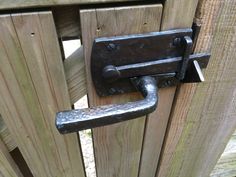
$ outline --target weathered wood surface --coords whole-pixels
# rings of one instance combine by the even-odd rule
[[[85,60],[87,71],[87,75],[89,102],[91,106],[121,102],[125,103],[128,101],[140,99],[140,96],[133,94],[120,95],[115,97],[101,98],[97,96],[92,84],[90,73],[90,59],[92,43],[95,37],[121,35],[154,31],[159,30],[160,26],[162,7],[162,5],[146,5],[142,6],[109,8],[101,9],[81,10],[81,16],[82,36],[84,48]],[[145,121],[145,117],[121,123],[94,129],[93,130],[94,145],[96,166],[97,166],[97,173],[98,177],[109,177],[113,176],[120,177],[137,177],[139,169],[140,158],[142,146]]]
[[[175,176],[182,177],[191,177],[208,176],[214,167],[236,127],[236,121],[235,117],[236,113],[236,69],[235,71],[236,63],[235,57],[236,38],[235,34],[236,22],[236,0],[201,0],[199,6],[197,13],[197,21],[202,24],[202,28],[197,45],[196,51],[209,51],[212,45],[212,56],[208,67],[205,72],[206,82],[198,85],[192,84],[186,84],[181,86],[178,91],[172,113],[169,129],[167,134],[161,162],[158,175],[160,177],[171,177]]]
[[[147,177],[145,176],[154,177],[156,174],[156,172],[160,154],[163,141],[166,131],[167,124],[168,122],[173,100],[175,95],[176,87],[173,87],[165,89],[161,89],[159,93],[160,101],[159,101],[157,110],[153,113],[149,115],[149,117],[147,121],[142,154],[140,170],[140,177]],[[194,16],[197,6],[197,0],[167,0],[164,4],[164,8],[161,27],[161,30],[166,30],[180,28],[191,28]]]
[[[228,143],[225,150],[224,151],[210,175],[210,177],[235,177],[236,175],[236,132],[235,132]]]
[[[35,177],[67,176],[68,177],[84,177],[84,172],[81,157],[81,151],[79,146],[77,134],[72,134],[67,136],[63,136],[59,134],[55,127],[55,114],[57,111],[71,108],[69,98],[68,89],[66,84],[63,66],[54,23],[51,12],[38,12],[21,14],[0,15],[0,29],[1,33],[0,40],[0,97],[0,113],[32,172]]]
[[[151,177],[155,177],[158,162],[162,145],[163,143],[164,138],[167,124],[174,96],[175,91],[175,87],[171,87],[173,88],[169,88],[161,89],[159,91],[159,96],[158,107],[156,111],[148,116],[147,118],[143,144],[141,161],[140,164],[140,172],[139,176],[141,177],[145,177],[147,176]]]
[[[135,1],[133,0],[0,0],[0,10],[11,9],[27,8],[38,7],[56,6],[62,5],[66,5],[83,4],[88,4],[101,3],[116,2],[120,2]]]
[[[236,175],[236,152],[232,153],[231,153],[223,155],[218,162],[211,174],[210,177],[235,177]]]
[[[61,7],[56,7],[52,8],[52,10],[56,27],[58,36],[61,40],[75,39],[80,37],[80,27],[78,19],[79,19],[78,6],[59,6]]]
[[[83,47],[81,47],[78,49],[64,61],[64,65],[66,78],[70,97],[71,105],[72,105],[81,98],[85,95],[87,94],[86,85],[85,66],[84,62]],[[0,115],[0,136],[2,140],[6,146],[9,152],[10,151],[11,151],[17,147],[17,145],[5,124]]]
[[[163,20],[161,29],[164,30],[168,30],[172,29],[181,28],[191,27],[195,13],[198,2],[198,0],[165,0],[164,3]]]
[[[10,151],[11,151],[17,147],[16,143],[12,137],[12,136],[9,131],[2,119],[1,114],[0,117],[0,138],[7,148],[9,152]]]
[[[14,161],[9,153],[7,148],[4,143],[3,143],[1,139],[0,140],[0,176],[3,177],[23,177],[23,176],[18,167]]]
[[[65,73],[68,87],[69,94],[70,96],[71,104],[73,104],[85,95],[87,94],[86,77],[85,70],[84,55],[83,50],[83,46],[81,46],[81,47],[71,54],[64,62]]]

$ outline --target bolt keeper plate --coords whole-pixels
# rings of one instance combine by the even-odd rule
[[[105,96],[130,92],[135,91],[131,78],[148,75],[154,77],[158,82],[158,88],[176,85],[179,81],[176,76],[180,69],[185,50],[185,45],[181,44],[184,38],[192,36],[192,29],[178,29],[180,30],[175,30],[160,32],[154,32],[150,33],[121,36],[100,38],[95,39],[92,50],[91,59],[91,72],[94,86],[99,96]],[[190,55],[189,61],[197,60],[201,68],[205,68],[207,66],[210,56],[206,54],[197,54],[195,55]],[[121,69],[124,74],[118,77],[111,74],[110,79],[107,79],[104,73],[104,69],[109,66]],[[190,69],[193,62],[188,62],[187,71]],[[188,83],[195,80],[191,80],[191,76],[188,75]],[[124,67],[129,66],[127,70]]]

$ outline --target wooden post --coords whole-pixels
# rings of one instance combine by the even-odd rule
[[[227,0],[223,1],[219,0],[201,0],[198,9],[196,19],[198,23],[202,23],[202,27],[197,46],[196,51],[206,52],[211,50],[212,57],[205,73],[206,82],[197,85],[193,84],[186,84],[181,86],[178,91],[172,113],[163,151],[162,158],[159,170],[158,177],[164,177],[176,176],[180,177],[187,176],[197,177],[202,176],[208,176],[219,158],[236,127],[236,121],[235,117],[236,113],[236,75],[235,71],[236,65],[235,55],[236,39],[235,35],[236,19],[236,0]]]

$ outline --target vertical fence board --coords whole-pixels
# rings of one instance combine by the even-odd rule
[[[154,113],[150,114],[147,122],[145,135],[142,156],[140,172],[140,177],[147,177],[145,176],[153,177],[155,176],[160,154],[161,149],[166,131],[167,124],[168,122],[173,100],[175,95],[176,87],[172,87],[165,89],[160,89],[160,99],[157,110]],[[165,0],[164,7],[162,19],[161,30],[167,30],[179,28],[191,28],[194,16],[197,6],[197,0]]]
[[[82,10],[80,11],[81,17],[81,21],[83,42],[85,59],[87,69],[89,102],[91,106],[121,102],[125,103],[128,101],[140,99],[140,96],[136,94],[122,95],[106,98],[99,98],[96,93],[93,87],[89,69],[90,69],[90,59],[92,43],[95,37],[108,36],[112,36],[147,32],[154,31],[158,31],[160,26],[162,7],[161,5],[146,5],[142,6],[135,6],[100,9]],[[95,153],[95,157],[98,177],[109,177],[113,176],[120,177],[137,177],[139,168],[140,159],[143,137],[145,122],[145,117],[138,119],[104,127],[93,129],[93,133]]]
[[[0,92],[1,96],[0,103],[0,111],[7,126],[22,153],[34,176],[42,177],[60,176],[75,177],[84,177],[84,173],[77,134],[72,134],[67,136],[63,136],[58,133],[55,127],[55,113],[60,110],[71,109],[68,91],[65,78],[63,66],[55,28],[51,12],[37,12],[21,14],[5,15],[0,15],[0,29],[1,33],[0,40],[0,52],[1,56],[0,63]]]
[[[160,153],[164,138],[166,130],[168,120],[173,100],[175,92],[175,87],[171,87],[173,88],[169,88],[161,89],[159,91],[159,98],[157,110],[148,116],[144,141],[142,152],[142,156],[140,166],[140,177],[147,177],[145,176],[153,177],[155,176],[158,162],[159,160]]]
[[[212,45],[212,56],[208,67],[205,72],[206,82],[197,85],[193,84],[187,84],[183,85],[178,89],[178,93],[172,113],[170,125],[166,140],[158,177],[166,176],[165,177],[173,176],[184,177],[191,177],[208,176],[216,163],[233,132],[235,131],[236,125],[235,117],[236,115],[236,74],[235,69],[236,65],[235,54],[236,36],[235,38],[236,16],[236,2],[233,0],[201,0],[199,6],[197,13],[197,22],[202,24],[202,28],[197,45],[196,51],[210,51]]]
[[[165,0],[164,4],[164,8],[162,20],[162,30],[167,30],[171,29],[182,28],[191,27],[197,6],[198,2],[198,0]]]

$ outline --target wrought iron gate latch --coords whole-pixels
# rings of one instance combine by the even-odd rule
[[[152,112],[156,109],[158,101],[158,88],[170,87],[182,83],[188,83],[203,82],[204,78],[202,73],[201,68],[206,68],[210,59],[210,55],[205,53],[197,54],[192,54],[193,43],[192,36],[193,32],[192,29],[179,29],[169,31],[121,36],[98,38],[94,40],[91,57],[91,73],[94,86],[98,95],[102,97],[138,91],[143,95],[144,99],[134,102],[130,102],[122,104],[116,104],[84,109],[80,109],[60,112],[56,114],[56,126],[60,133],[64,134],[111,124],[136,118],[143,116]]]

